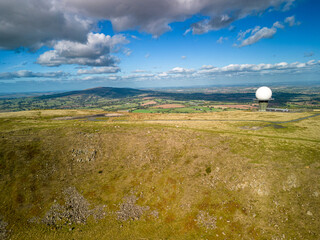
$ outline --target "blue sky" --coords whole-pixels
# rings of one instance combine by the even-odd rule
[[[320,4],[317,0],[154,0],[55,0],[51,1],[41,0],[1,0],[0,8],[0,92],[52,91],[82,89],[101,86],[144,88],[153,87],[227,85],[297,84],[320,84],[320,18],[319,14]]]

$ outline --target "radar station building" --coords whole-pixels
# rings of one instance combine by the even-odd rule
[[[259,111],[261,112],[265,112],[267,108],[269,101],[274,100],[270,97],[272,97],[272,92],[270,88],[265,86],[258,88],[255,95],[256,95],[256,99],[258,100],[259,104]]]

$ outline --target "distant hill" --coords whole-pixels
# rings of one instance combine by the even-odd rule
[[[46,99],[53,99],[65,97],[69,97],[80,96],[84,97],[93,96],[104,98],[113,99],[119,99],[123,98],[134,97],[142,95],[171,98],[172,99],[181,101],[190,100],[197,100],[230,101],[241,101],[241,102],[250,100],[254,98],[254,94],[242,93],[215,93],[211,94],[199,93],[170,92],[166,92],[147,90],[142,90],[130,88],[123,88],[101,87],[96,87],[98,88],[93,88],[82,90],[59,93],[54,94],[35,97],[35,99],[43,100]]]
[[[198,111],[214,111],[209,106],[217,104],[253,104],[255,96],[253,91],[248,91],[245,89],[221,89],[220,92],[198,92],[198,89],[184,91],[182,90],[170,92],[166,91],[148,90],[144,90],[129,88],[98,87],[83,90],[46,94],[40,96],[16,98],[6,98],[0,99],[0,111],[16,111],[42,109],[102,109],[108,111],[134,111],[140,108],[144,110],[149,107],[144,106],[145,101],[154,98],[158,105],[169,104],[181,104],[187,107],[183,111],[195,110]],[[270,107],[284,107],[301,108],[302,104],[306,108],[319,108],[319,104],[318,95],[309,93],[305,94],[301,92],[281,92],[277,91],[273,94],[275,101],[270,102]]]
[[[96,88],[92,88],[83,90],[73,91],[55,94],[49,95],[45,95],[37,97],[35,98],[40,99],[50,99],[64,97],[80,95],[94,95],[105,98],[123,98],[137,96],[143,94],[150,94],[154,92],[152,91],[147,91],[129,88],[122,88],[102,87],[98,87]]]
[[[236,92],[218,93],[214,93],[208,94],[200,92],[167,92],[147,90],[142,90],[130,88],[97,87],[88,89],[51,94],[46,94],[41,96],[33,97],[34,100],[44,100],[57,99],[66,97],[70,97],[72,98],[78,96],[85,98],[96,97],[106,99],[116,99],[129,98],[141,96],[157,97],[164,98],[168,98],[179,101],[198,100],[212,101],[231,102],[239,102],[237,103],[251,102],[255,98],[254,93],[245,93]],[[277,99],[278,103],[282,103],[290,100],[296,97],[301,94],[293,93],[286,93],[279,92],[273,94]]]

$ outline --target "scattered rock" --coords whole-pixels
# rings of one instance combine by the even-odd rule
[[[94,208],[95,209],[90,210],[90,216],[91,214],[96,221],[105,218],[106,214],[106,211],[105,213],[104,208],[107,206],[103,205],[101,205]]]
[[[119,211],[116,212],[116,216],[119,221],[135,220],[139,220],[145,212],[145,211],[149,210],[149,207],[147,206],[140,206],[136,204],[136,202],[138,199],[136,196],[132,195],[131,196],[125,197],[123,201],[124,202],[120,204],[119,209],[120,207]]]
[[[210,216],[209,213],[202,211],[201,210],[198,214],[196,219],[195,220],[200,227],[203,227],[207,229],[207,230],[211,230],[216,228],[216,217]]]
[[[94,161],[96,157],[97,153],[97,150],[95,149],[92,150],[92,149],[89,150],[85,148],[86,149],[73,149],[71,150],[72,154],[72,160],[75,160],[77,162],[87,162]]]
[[[41,221],[43,223],[47,225],[57,227],[68,224],[85,224],[89,216],[93,216],[95,220],[103,218],[105,214],[103,210],[104,207],[99,206],[94,209],[89,208],[90,205],[84,197],[73,187],[68,187],[64,192],[65,205],[56,204],[52,205],[52,206]]]
[[[1,240],[4,239],[2,240],[6,239],[7,235],[7,228],[6,230],[8,223],[4,221],[2,217],[0,215],[0,238]]]
[[[67,223],[68,221],[68,215],[66,211],[65,207],[58,204],[54,204],[54,206],[53,204],[47,213],[46,213],[44,217],[41,221],[43,223],[50,226],[54,226],[58,227],[61,223],[63,220],[63,223]]]
[[[159,218],[159,212],[155,210],[154,210],[150,212],[149,215],[154,218],[157,219]]]
[[[232,186],[231,190],[237,190],[242,189],[249,188],[256,194],[260,196],[268,196],[270,191],[269,192],[269,187],[267,183],[265,182],[261,176],[260,175],[260,179],[257,177],[255,176],[251,179],[247,179],[249,180],[236,184],[233,188]]]
[[[283,186],[283,190],[286,191],[290,191],[291,189],[299,187],[299,183],[297,177],[293,174],[289,176],[288,176],[287,180],[284,182]]]
[[[307,212],[308,217],[309,216],[313,216],[312,212],[308,211]]]

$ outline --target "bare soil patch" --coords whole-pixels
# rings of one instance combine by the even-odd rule
[[[164,104],[162,105],[158,105],[153,107],[156,108],[169,109],[172,108],[181,108],[185,107],[184,105],[180,104]]]
[[[158,103],[154,101],[150,101],[148,102],[147,102],[143,104],[140,105],[143,106],[154,105]]]

